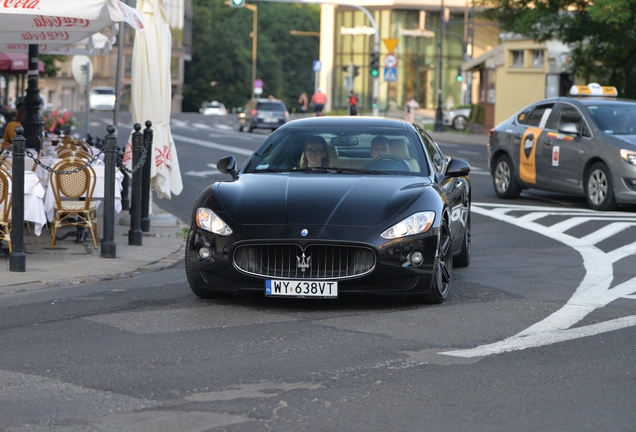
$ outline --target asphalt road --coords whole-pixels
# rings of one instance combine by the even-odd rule
[[[413,305],[401,299],[343,297],[334,301],[308,301],[245,296],[223,301],[203,301],[190,294],[182,267],[119,281],[57,288],[38,292],[0,296],[0,430],[49,431],[341,431],[633,431],[636,424],[636,369],[634,365],[636,313],[636,215],[632,212],[590,213],[581,198],[531,192],[514,201],[497,200],[486,168],[486,147],[440,142],[444,152],[469,160],[473,169],[473,250],[471,266],[454,271],[450,297],[440,306]],[[173,127],[185,188],[181,195],[159,205],[188,220],[192,200],[207,184],[219,178],[212,165],[232,148],[239,161],[265,137],[265,133],[240,134],[231,128],[233,119],[183,115]]]

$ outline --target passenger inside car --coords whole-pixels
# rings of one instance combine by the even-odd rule
[[[300,168],[315,167],[328,167],[330,158],[329,157],[328,148],[325,139],[320,136],[311,136],[306,140],[303,153],[301,155],[299,164]]]

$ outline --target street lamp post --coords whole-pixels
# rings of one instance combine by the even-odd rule
[[[257,22],[258,6],[250,4],[245,4],[244,8],[245,7],[253,12],[253,28],[251,36],[252,36],[252,75],[251,80],[252,94],[252,98],[256,97],[255,96],[254,87],[254,83],[256,80],[257,54]]]
[[[440,19],[440,29],[439,36],[440,34],[439,51],[439,69],[438,92],[438,101],[435,118],[434,131],[444,131],[443,119],[442,106],[442,90],[443,68],[443,44],[445,29],[445,17],[444,2],[445,1],[441,0]]]

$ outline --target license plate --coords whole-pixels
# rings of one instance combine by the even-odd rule
[[[264,117],[264,122],[269,123],[274,123],[278,122],[278,119],[275,117]]]
[[[266,280],[265,291],[265,296],[298,297],[333,298],[338,298],[338,282],[322,281],[300,280]]]

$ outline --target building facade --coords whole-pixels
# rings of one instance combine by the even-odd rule
[[[463,64],[462,68],[474,77],[475,88],[474,101],[484,108],[484,128],[488,130],[513,115],[524,106],[544,98],[567,95],[571,86],[576,83],[573,75],[569,72],[568,65],[570,52],[568,47],[558,41],[537,42],[518,35],[510,34],[500,34],[501,42],[498,46],[478,57]]]
[[[371,53],[376,49],[376,29],[379,40],[380,64],[378,104],[380,112],[402,107],[408,95],[412,94],[422,108],[432,109],[436,107],[441,96],[442,101],[453,100],[455,106],[470,103],[472,93],[470,76],[464,76],[461,67],[463,62],[492,49],[499,43],[499,28],[491,23],[475,20],[472,3],[465,0],[427,0],[417,1],[404,0],[384,1],[362,0],[359,5],[366,10],[351,6],[341,6],[322,4],[321,9],[321,27],[319,87],[329,96],[327,110],[346,109],[348,92],[352,89],[359,97],[359,105],[364,110],[371,110],[373,101],[373,78],[370,73]],[[385,66],[387,54],[393,54],[397,61],[393,68]],[[373,17],[375,28],[368,16],[366,11]],[[352,68],[360,74],[353,77]]]

